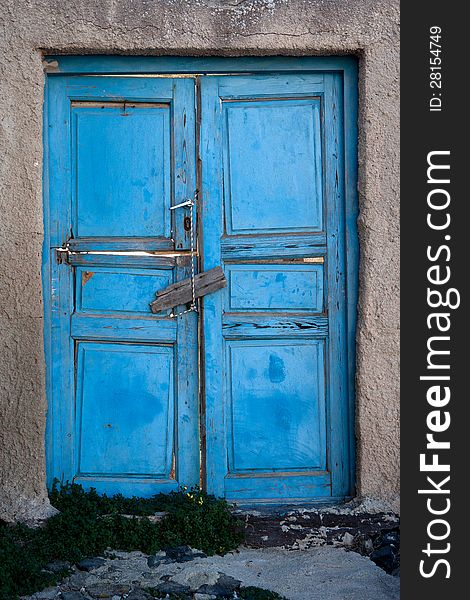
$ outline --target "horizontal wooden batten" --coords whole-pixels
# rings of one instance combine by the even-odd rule
[[[81,470],[78,473],[76,478],[81,478],[105,480],[110,479],[120,480],[124,479],[133,480],[141,480],[145,481],[150,479],[154,481],[173,481],[164,473],[157,472],[155,473],[142,473],[124,472],[120,473],[110,472],[97,472]]]
[[[91,251],[130,251],[134,250],[139,251],[175,251],[175,244],[174,240],[167,238],[114,238],[82,237],[75,239],[70,239],[67,243],[68,248],[72,251],[80,252]]]
[[[189,264],[190,256],[177,256],[152,254],[148,254],[144,252],[135,251],[135,254],[129,253],[120,255],[113,252],[99,251],[94,252],[87,252],[69,253],[67,257],[67,263],[73,266],[84,266],[89,267],[93,266],[110,267],[152,268],[157,269],[171,269],[178,265],[182,265]]]
[[[263,100],[265,98],[277,100],[287,98],[295,101],[307,97],[311,97],[318,98],[318,94],[323,91],[324,78],[322,73],[305,76],[302,74],[280,74],[275,78],[269,75],[259,74],[247,76],[232,77],[225,79],[221,78],[219,85],[219,95],[225,102],[227,99],[255,101]]]
[[[307,476],[324,477],[327,481],[330,476],[329,472],[327,470],[319,468],[313,468],[311,469],[305,469],[296,471],[294,470],[284,471],[279,469],[275,469],[268,471],[262,471],[252,470],[244,472],[242,471],[234,471],[227,474],[226,479],[238,479],[238,480],[258,478],[269,478],[275,475],[281,477],[292,477]]]
[[[87,108],[121,108],[124,110],[127,108],[168,108],[168,103],[144,102],[128,102],[130,101],[122,101],[72,101],[71,104],[72,108],[82,107]]]
[[[173,479],[164,479],[133,477],[101,477],[93,476],[79,475],[74,478],[74,482],[82,485],[87,488],[92,487],[96,489],[99,493],[112,495],[117,493],[121,493],[128,496],[136,495],[142,497],[150,497],[160,492],[167,493],[178,489],[178,482]]]
[[[327,472],[320,472],[313,476],[309,473],[291,473],[288,475],[280,475],[276,473],[271,473],[271,478],[268,476],[259,477],[252,473],[252,477],[246,476],[241,477],[236,475],[229,476],[224,479],[226,495],[227,499],[234,498],[238,500],[244,500],[263,501],[267,498],[273,500],[277,499],[284,501],[301,496],[305,498],[311,495],[311,489],[315,489],[315,497],[331,496],[331,474]]]
[[[187,303],[192,303],[197,299],[207,294],[212,293],[226,286],[227,282],[223,271],[221,267],[215,267],[215,268],[197,275],[193,278],[188,278],[171,285],[157,292],[157,298],[150,305],[152,313],[157,313],[164,310]]]
[[[234,95],[221,98],[223,103],[232,103],[265,102],[275,102],[290,101],[294,102],[300,100],[318,100],[322,97],[319,95],[307,95],[296,97],[292,97],[287,94],[279,93],[275,96],[272,96],[268,94],[264,95],[259,95],[255,98],[251,97],[251,95],[242,95],[238,96]]]
[[[321,315],[316,316],[296,315],[289,314],[288,316],[256,314],[225,313],[223,317],[223,335],[225,339],[252,338],[277,338],[281,337],[324,338],[328,337],[328,317]]]
[[[252,235],[245,235],[229,236],[222,238],[221,243],[222,258],[225,260],[234,260],[244,258],[258,259],[269,258],[280,258],[284,257],[289,258],[313,256],[321,256],[326,254],[326,237],[324,233],[317,234],[292,234],[260,235],[256,236]]]
[[[129,342],[156,342],[166,344],[172,344],[176,342],[177,324],[173,319],[156,317],[142,318],[130,318],[74,314],[71,319],[71,335],[74,339],[97,340],[109,340]]]
[[[235,258],[223,261],[228,265],[232,264],[239,265],[286,265],[293,264],[297,265],[304,264],[325,264],[325,256],[311,256],[307,257],[303,256],[301,257],[297,257],[291,258],[287,257],[277,258],[260,258],[262,259],[250,258],[237,259]]]

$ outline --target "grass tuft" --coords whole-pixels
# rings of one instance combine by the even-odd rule
[[[207,494],[196,488],[183,488],[179,491],[166,494],[159,494],[151,498],[126,498],[121,495],[112,496],[100,495],[94,490],[86,491],[78,484],[59,485],[56,481],[50,494],[51,504],[61,512],[50,518],[43,527],[32,529],[20,524],[14,525],[0,524],[0,600],[16,600],[19,596],[33,593],[62,579],[68,572],[52,573],[45,570],[46,565],[56,559],[76,563],[86,557],[102,555],[106,549],[126,551],[139,550],[149,555],[170,546],[187,545],[201,550],[208,555],[223,554],[234,549],[242,542],[244,537],[242,524],[232,515],[226,501]],[[140,517],[148,516],[161,511],[167,512],[162,520],[156,523]]]

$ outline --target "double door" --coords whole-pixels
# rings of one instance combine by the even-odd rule
[[[351,494],[351,346],[348,342],[348,321],[353,313],[348,303],[347,186],[345,163],[344,79],[339,72],[190,76],[50,76],[47,85],[46,122],[47,229],[45,288],[50,297],[46,310],[49,405],[47,441],[49,479],[72,480],[102,492],[145,496],[199,484],[212,493],[242,502],[308,501]],[[152,315],[149,305],[157,291],[191,276],[194,264],[200,272],[222,265],[228,283],[225,288],[202,298],[194,312],[188,304]],[[193,198],[196,204],[173,208]]]

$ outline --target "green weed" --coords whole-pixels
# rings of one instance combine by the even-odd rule
[[[148,499],[100,495],[94,490],[86,491],[78,484],[59,485],[55,483],[50,494],[51,504],[60,511],[58,515],[51,517],[43,527],[33,529],[22,525],[0,524],[0,600],[15,600],[18,596],[30,594],[63,578],[67,572],[51,573],[44,569],[52,560],[60,560],[76,563],[86,557],[102,555],[106,549],[128,551],[139,550],[149,555],[170,546],[187,545],[201,550],[208,555],[223,554],[236,548],[244,538],[242,525],[231,513],[227,502],[204,493],[200,490],[184,488],[177,492],[157,495]],[[165,515],[161,521],[154,523],[143,517],[165,510]]]

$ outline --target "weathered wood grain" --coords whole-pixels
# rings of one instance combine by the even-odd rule
[[[192,284],[191,277],[177,283],[173,284],[162,290],[157,292],[157,298],[149,305],[153,314],[163,310],[191,302],[193,297]],[[220,266],[196,275],[194,283],[195,287],[195,296],[198,298],[221,289],[227,285],[227,281],[224,274],[223,270]]]
[[[45,145],[47,149],[47,249],[67,245],[72,253],[68,264],[51,261],[50,251],[44,254],[47,306],[46,313],[49,411],[47,437],[49,484],[56,477],[77,481],[102,493],[147,496],[179,489],[180,485],[194,486],[200,482],[197,314],[191,314],[179,321],[169,319],[167,310],[152,316],[148,305],[157,290],[190,276],[190,253],[180,256],[178,250],[189,247],[189,236],[184,227],[184,211],[172,215],[169,210],[172,198],[191,198],[196,188],[196,142],[195,85],[191,79],[110,77],[105,80],[85,77],[47,79],[45,92],[46,110]],[[123,108],[110,104],[119,99],[132,101]],[[105,104],[105,109],[94,107],[89,102]],[[137,143],[141,152],[132,152]],[[70,105],[79,97],[81,104]],[[145,179],[148,191],[141,188]]]
[[[346,222],[345,190],[351,205],[355,205],[355,179],[345,175],[356,168],[343,153],[354,145],[357,135],[351,115],[345,130],[344,113],[355,103],[353,67],[346,87],[341,72],[324,71],[320,76],[302,73],[302,80],[276,75],[201,77],[201,136],[202,190],[201,215],[203,264],[208,269],[224,262],[228,281],[227,292],[208,296],[204,303],[204,355],[207,488],[211,493],[245,503],[331,499],[347,497],[354,488],[351,475],[354,471],[353,386],[348,387],[349,360],[354,365],[354,354],[348,355],[347,328],[349,281],[345,275],[353,247],[349,246],[353,221]],[[324,265],[304,262],[307,258],[324,258]]]

